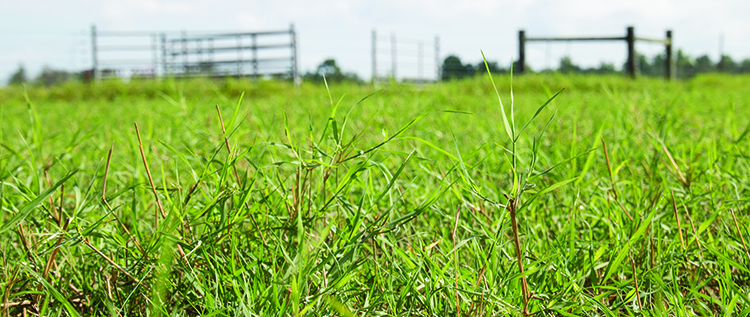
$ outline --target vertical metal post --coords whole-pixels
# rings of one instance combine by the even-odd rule
[[[525,44],[526,40],[525,31],[520,29],[519,34],[519,53],[518,62],[517,69],[518,67],[517,73],[521,74],[525,72],[526,71],[525,66]]]
[[[209,37],[208,42],[208,61],[211,73],[215,76],[216,72],[214,61],[214,39]]]
[[[158,52],[158,48],[159,42],[157,33],[153,33],[151,34],[151,38],[152,46],[151,44],[152,61],[151,70],[150,70],[152,78],[156,79],[157,75],[158,61],[159,57]]]
[[[177,60],[176,62],[176,57],[179,53],[175,47],[176,40],[170,40],[169,43],[169,52],[168,73],[173,76],[176,70]]]
[[[236,74],[235,74],[238,78],[241,76],[242,72],[243,64],[242,43],[241,35],[240,34],[236,34],[237,46],[237,53]]]
[[[637,59],[635,46],[635,42],[634,27],[630,26],[627,29],[627,33],[626,38],[627,46],[628,52],[627,50],[628,57],[626,66],[628,74],[632,78],[636,78],[637,68]]]
[[[377,80],[377,48],[376,44],[377,44],[376,30],[373,29],[372,34],[372,83],[375,84]]]
[[[423,43],[419,41],[418,46],[418,81],[421,83],[423,80]]]
[[[213,38],[209,38],[208,41],[208,59],[213,65],[214,51],[214,40]]]
[[[195,45],[196,59],[197,60],[199,67],[200,65],[200,64],[203,60],[203,48],[202,39],[198,39],[195,41]]]
[[[92,51],[91,49],[92,55],[92,71],[93,79],[95,80],[99,79],[98,70],[97,44],[97,39],[96,41],[97,34],[95,25],[91,25],[91,39]]]
[[[672,40],[672,31],[667,29],[666,34],[665,57],[665,77],[667,80],[671,80],[675,79],[675,73],[676,69],[675,68],[673,54],[672,49],[673,45]]]
[[[719,36],[719,60],[717,64],[717,67],[720,72],[724,72],[725,71],[724,66],[725,62],[724,55],[725,57],[724,48],[724,35],[722,32]]]
[[[392,76],[395,81],[397,74],[397,66],[396,45],[396,40],[395,33],[391,32],[391,48],[392,54],[391,58],[392,64]]]
[[[183,71],[184,75],[188,75],[189,73],[188,60],[187,61],[188,55],[187,57],[188,52],[187,43],[187,33],[185,30],[181,31],[182,53]]]
[[[294,22],[289,27],[289,33],[291,33],[292,39],[292,80],[294,80],[294,86],[297,87],[302,83],[302,79],[299,75],[299,69],[297,66],[297,33],[294,29]]]
[[[436,82],[439,82],[441,79],[441,70],[440,49],[440,40],[438,36],[436,34],[435,39],[435,44],[434,42],[435,48],[435,56]]]
[[[296,88],[300,87],[303,80],[300,70],[299,61],[299,56],[297,42],[296,32],[295,30],[294,59],[294,83]]]
[[[163,73],[162,72],[162,77],[164,77],[168,76],[167,56],[166,43],[166,37],[165,33],[161,33],[160,35],[161,45],[162,57],[161,61],[162,65],[162,69]]]
[[[253,61],[252,59],[253,72],[253,76],[256,80],[258,77],[258,69],[257,40],[257,35],[253,33],[251,37],[252,41],[252,55]]]

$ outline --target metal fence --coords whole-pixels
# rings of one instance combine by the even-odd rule
[[[440,69],[441,65],[440,54],[440,41],[438,36],[435,36],[434,41],[425,41],[414,39],[397,38],[395,33],[391,33],[390,37],[378,37],[377,33],[374,29],[372,32],[372,81],[375,83],[391,78],[402,81],[409,82],[433,82],[440,81]],[[434,50],[432,53],[428,51],[431,46]]]
[[[128,32],[98,31],[94,25],[91,29],[92,70],[94,79],[98,79],[118,77],[155,77],[159,75],[158,70],[163,61],[159,59],[163,48],[159,45],[159,38],[163,41],[165,34],[156,32]]]
[[[204,32],[143,32],[99,31],[93,25],[91,30],[92,72],[95,79],[114,78],[200,77],[278,78],[291,80],[298,84],[300,80],[298,64],[296,32],[292,24],[288,30],[253,32],[218,33]]]
[[[625,41],[627,44],[627,54],[626,71],[633,79],[637,76],[638,66],[638,60],[635,47],[636,41],[656,43],[665,45],[665,52],[666,56],[665,67],[665,78],[670,79],[675,79],[675,70],[672,49],[672,30],[666,30],[666,39],[655,39],[636,37],[634,27],[627,27],[625,36],[597,37],[587,37],[553,38],[541,37],[533,38],[527,37],[524,30],[519,30],[519,53],[518,70],[521,74],[525,71],[525,46],[526,42],[538,41],[542,42],[559,41]]]

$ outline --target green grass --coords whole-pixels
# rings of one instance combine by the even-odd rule
[[[76,84],[47,89],[6,88],[0,91],[0,257],[0,314],[144,316],[371,316],[522,315],[524,310],[523,279],[529,285],[528,311],[541,316],[658,316],[747,315],[750,311],[750,256],[744,242],[748,237],[750,93],[746,88],[750,78],[707,75],[684,82],[533,74],[514,78],[512,108],[509,77],[493,76],[505,109],[505,119],[488,76],[422,87],[392,84],[379,89],[350,85],[323,87],[304,85],[298,89],[284,83],[228,81],[104,82],[89,86]],[[519,271],[512,223],[515,218],[524,272]],[[542,104],[564,87],[563,91],[520,133]]]

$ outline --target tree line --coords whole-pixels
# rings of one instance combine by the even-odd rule
[[[675,64],[678,78],[687,79],[702,73],[728,73],[733,74],[750,73],[750,58],[735,62],[729,55],[724,55],[715,63],[708,55],[692,58],[679,49],[675,57]],[[80,81],[88,81],[92,79],[92,71],[70,72],[45,66],[40,74],[33,78],[28,76],[23,65],[19,65],[17,70],[8,78],[8,85],[17,85],[28,84],[38,86],[54,86],[71,80]],[[486,67],[493,73],[506,73],[510,71],[510,67],[504,68],[494,61],[488,61],[486,65],[483,61],[475,64],[468,63],[464,64],[457,55],[450,55],[444,59],[441,69],[441,80],[447,80],[460,79],[486,73]],[[361,84],[366,83],[357,74],[349,72],[343,72],[334,59],[327,59],[312,72],[308,72],[303,75],[303,80],[308,82],[323,83],[323,76],[329,82],[351,82]],[[557,72],[567,74],[619,74],[624,72],[625,64],[618,68],[613,64],[601,62],[599,66],[586,68],[575,64],[569,56],[561,57],[558,69],[545,69],[536,72],[542,73]],[[659,54],[650,58],[642,54],[638,54],[638,70],[641,75],[659,77],[664,75],[666,58],[665,54]],[[535,72],[527,64],[525,69],[529,72]]]
[[[36,86],[51,86],[61,84],[67,81],[76,80],[86,80],[90,72],[85,71],[83,72],[70,72],[63,70],[54,69],[48,66],[44,66],[41,73],[33,78],[29,77],[24,66],[20,64],[15,72],[11,74],[8,80],[8,85],[15,85],[30,84]]]
[[[24,66],[20,64],[16,71],[9,76],[8,81],[8,85],[21,85],[26,84],[36,86],[51,86],[61,84],[67,81],[82,81],[87,82],[93,79],[93,73],[90,69],[82,72],[70,72],[63,70],[54,69],[48,66],[43,67],[42,72],[34,78],[29,77]],[[352,82],[362,84],[366,83],[357,74],[348,72],[343,72],[334,59],[327,59],[316,68],[315,71],[306,73],[302,76],[304,81],[319,83],[323,83],[323,76],[329,82]],[[197,70],[203,72],[210,72],[210,69],[201,65],[201,69]],[[103,70],[107,72],[112,70]]]
[[[678,78],[686,79],[691,78],[701,73],[728,73],[733,74],[750,73],[750,57],[739,62],[733,60],[729,55],[724,55],[715,63],[707,54],[694,59],[687,55],[680,49],[674,58]],[[441,70],[441,80],[448,80],[464,78],[486,73],[486,68],[483,61],[476,64],[463,64],[458,56],[450,55],[443,62]],[[545,69],[536,72],[543,73],[557,72],[567,74],[573,73],[580,74],[622,74],[626,68],[624,63],[619,69],[612,63],[601,63],[596,67],[585,68],[575,64],[568,55],[561,58],[557,69]],[[638,70],[641,75],[657,77],[664,76],[666,58],[666,54],[659,54],[650,58],[642,54],[638,54]],[[507,73],[511,69],[501,67],[495,62],[488,61],[487,65],[492,73]],[[527,65],[526,72],[535,72]],[[514,68],[518,64],[514,63]]]

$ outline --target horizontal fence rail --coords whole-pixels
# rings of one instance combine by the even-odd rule
[[[160,47],[159,42],[164,33],[154,32],[112,31],[97,31],[96,27],[92,25],[91,33],[92,69],[84,72],[84,78],[89,80],[94,79],[121,77],[146,78],[156,78],[158,74]]]
[[[526,72],[525,55],[525,46],[526,42],[540,42],[563,41],[569,42],[572,41],[625,41],[627,44],[627,55],[626,70],[631,78],[636,78],[638,70],[638,60],[635,47],[636,40],[637,41],[661,44],[665,45],[665,52],[666,56],[665,67],[665,78],[670,80],[675,78],[675,73],[674,61],[672,51],[672,45],[673,43],[671,30],[666,30],[666,39],[656,39],[637,37],[635,35],[634,27],[631,26],[626,28],[626,35],[623,37],[612,36],[608,37],[527,37],[524,30],[519,30],[519,59],[518,63],[519,73]]]
[[[298,64],[296,32],[293,25],[287,30],[248,32],[174,32],[110,31],[98,31],[94,25],[91,30],[92,68],[88,73],[92,80],[116,77],[122,78],[191,77],[210,77],[277,78],[293,80],[298,85],[300,80]]]
[[[402,38],[397,38],[394,32],[388,37],[379,37],[375,29],[372,32],[372,81],[374,84],[391,78],[407,82],[412,82],[419,83],[440,81],[441,72],[440,68],[441,64],[440,55],[440,40],[438,36],[435,36],[434,41],[425,41],[416,39]],[[433,49],[433,55],[426,51],[431,45]],[[390,70],[385,62],[389,60],[386,56],[390,57]],[[412,72],[403,72],[398,69],[404,69],[404,67]],[[382,66],[387,67],[381,71]],[[416,67],[416,73],[413,72]]]

